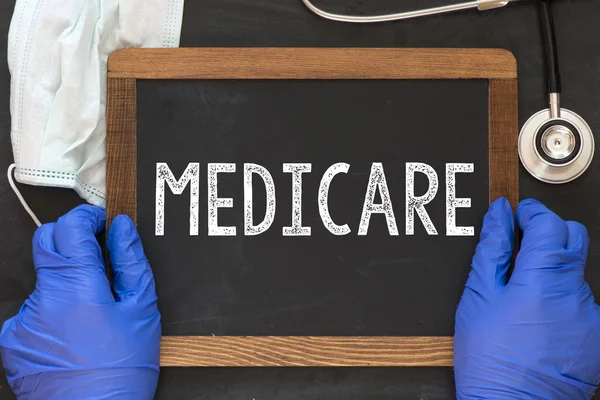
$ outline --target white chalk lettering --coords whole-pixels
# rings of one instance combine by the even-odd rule
[[[462,227],[456,227],[456,208],[471,208],[471,198],[456,198],[456,173],[474,173],[474,164],[470,163],[448,163],[446,166],[446,232],[447,236],[474,236],[474,226]]]
[[[208,236],[236,236],[236,226],[230,226],[224,227],[218,225],[218,208],[233,208],[233,198],[218,198],[218,173],[234,173],[236,170],[236,164],[220,163],[209,163],[207,176],[208,184]]]
[[[321,176],[316,196],[319,216],[326,230],[334,236],[347,236],[354,232],[359,236],[368,236],[372,214],[383,214],[390,237],[399,235],[390,189],[400,191],[405,188],[405,235],[410,236],[415,235],[417,220],[421,221],[428,236],[439,234],[429,214],[436,207],[444,207],[446,223],[446,237],[466,237],[475,235],[475,227],[467,223],[467,213],[458,221],[458,209],[472,207],[472,197],[457,197],[457,174],[473,173],[476,166],[472,163],[445,163],[446,201],[434,201],[440,186],[438,174],[430,164],[416,162],[406,162],[404,171],[388,171],[389,183],[382,162],[372,162],[365,192],[364,186],[349,188],[348,185],[363,179],[365,171],[354,171],[349,175],[351,164],[340,162],[331,164]],[[207,231],[209,236],[236,236],[239,227],[240,234],[251,237],[265,233],[276,223],[277,199],[276,180],[281,179],[286,183],[291,175],[291,223],[289,227],[285,221],[279,225],[283,236],[308,237],[312,236],[312,227],[303,225],[303,216],[307,225],[312,225],[316,214],[313,203],[308,203],[310,215],[303,215],[303,183],[313,196],[317,177],[312,175],[312,163],[283,163],[283,179],[281,173],[274,175],[262,165],[251,163],[243,163],[243,176],[222,176],[218,174],[235,174],[237,168],[235,163],[207,163]],[[189,188],[190,195],[189,218],[189,236],[199,236],[199,221],[200,163],[190,162],[180,177],[176,178],[167,162],[157,162],[155,173],[156,180],[155,203],[155,236],[164,236],[166,215],[166,187],[175,195],[181,195]],[[243,185],[243,222],[237,220],[229,226],[223,220],[219,226],[219,211],[222,218],[239,214],[233,210],[219,210],[234,207],[234,198],[219,197],[219,177],[223,197]],[[356,228],[340,219],[346,218],[347,208],[353,205],[356,217],[360,211],[360,205],[355,201],[363,202],[362,212]],[[185,221],[188,209],[183,207],[177,214]],[[416,183],[425,178],[427,178],[426,190]],[[344,207],[344,214],[336,214],[335,209],[338,205]],[[265,191],[263,195],[259,178],[264,183]],[[353,198],[339,196],[355,196],[356,190],[362,191]],[[264,218],[260,217],[263,206],[265,210]],[[255,210],[259,215],[255,221]],[[186,199],[175,199],[180,202]],[[281,183],[277,186],[281,191]]]
[[[292,173],[292,201],[293,205],[292,210],[292,227],[282,227],[283,236],[311,236],[311,227],[302,227],[302,173],[311,173],[311,164],[291,164],[283,163],[283,173]]]
[[[437,174],[433,168],[427,164],[421,163],[406,163],[406,235],[414,235],[414,211],[416,211],[426,229],[428,235],[438,235],[437,231],[424,206],[429,203],[435,198],[439,186]],[[421,196],[415,196],[414,191],[414,184],[415,172],[419,172],[425,174],[429,181],[429,186],[425,194]]]
[[[337,236],[342,236],[351,233],[351,230],[347,224],[342,226],[335,224],[330,215],[328,202],[330,186],[333,179],[338,173],[348,173],[350,165],[345,163],[337,163],[328,168],[321,181],[319,190],[318,201],[320,215],[325,227],[333,234]]]
[[[245,236],[254,236],[263,233],[269,229],[274,220],[276,207],[275,185],[272,177],[268,170],[261,166],[256,164],[248,163],[244,165],[244,181],[245,225]],[[253,215],[253,192],[252,175],[256,174],[261,177],[265,185],[266,191],[266,210],[264,220],[259,224],[254,226]]]
[[[179,180],[176,179],[169,167],[166,163],[156,163],[156,170],[155,223],[155,236],[164,236],[165,206],[165,181],[174,194],[181,195],[190,182],[190,212],[189,223],[191,236],[198,236],[198,218],[199,196],[199,163],[189,163],[187,167]]]
[[[380,213],[385,215],[387,223],[389,234],[393,236],[398,236],[399,234],[396,223],[393,207],[390,196],[382,163],[373,163],[372,166],[361,218],[359,228],[358,235],[367,235],[371,216],[374,213]],[[378,189],[382,200],[382,204],[374,204],[375,195]]]

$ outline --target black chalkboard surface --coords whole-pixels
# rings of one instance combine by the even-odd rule
[[[155,275],[165,338],[161,365],[190,366],[449,365],[455,312],[465,283],[483,215],[492,197],[516,195],[516,80],[505,78],[497,60],[488,63],[494,70],[486,80],[485,55],[448,51],[348,50],[270,50],[257,59],[253,53],[261,49],[232,51],[224,58],[221,50],[192,49],[186,58],[174,51],[154,55],[140,50],[114,56],[109,67],[108,153],[109,215],[126,212],[135,216]],[[511,57],[503,59],[511,67]]]
[[[459,224],[478,228],[489,201],[488,128],[487,81],[213,81],[169,81],[155,80],[138,82],[138,108],[153,117],[138,119],[138,222],[148,256],[154,265],[165,335],[226,335],[339,336],[343,335],[452,336],[455,309],[465,284],[476,237],[446,237],[446,192],[444,184],[426,209],[439,235],[429,236],[420,220],[416,222],[414,236],[405,235],[406,161],[430,164],[444,183],[445,163],[474,163],[476,172],[457,176],[457,196],[472,198],[472,207],[457,210]],[[266,168],[273,177],[277,203],[274,221],[265,233],[255,236],[244,236],[244,163],[256,163]],[[200,162],[199,236],[189,236],[190,186],[179,196],[166,189],[164,236],[155,236],[156,163],[167,162],[175,177],[180,177],[190,162]],[[384,214],[372,215],[367,235],[357,235],[373,161],[383,164],[398,229],[398,236],[390,235]],[[219,175],[218,196],[233,199],[233,207],[219,210],[219,225],[236,227],[236,237],[209,236],[207,220],[207,163],[233,163],[237,172]],[[302,175],[302,224],[311,228],[311,236],[283,236],[281,228],[292,225],[292,175],[283,172],[282,163],[311,163],[311,172]],[[331,184],[328,206],[333,220],[348,224],[352,232],[344,236],[333,235],[322,223],[318,208],[319,183],[327,168],[340,161],[350,165],[348,173],[337,176]],[[254,217],[257,222],[264,218],[266,202],[264,183],[254,174]],[[423,195],[429,182],[424,174],[416,174],[415,193]],[[465,108],[465,98],[474,103]]]

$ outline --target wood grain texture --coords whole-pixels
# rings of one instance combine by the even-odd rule
[[[384,367],[413,367],[417,366],[430,367],[453,366],[453,337],[447,337],[228,337],[194,336],[196,337],[162,337],[160,366],[165,367]]]
[[[107,229],[116,215],[126,214],[136,221],[137,214],[136,210],[137,206],[136,188],[137,174],[137,137],[136,126],[137,110],[136,79],[109,79],[107,86],[107,130],[106,143],[107,165],[106,169],[107,191]]]
[[[178,48],[174,49],[126,49],[118,50],[110,56],[108,66],[108,77],[113,78],[161,79],[515,79],[517,75],[516,59],[509,51],[497,49],[428,49],[354,48],[343,49],[323,48]]]
[[[515,208],[519,201],[519,172],[518,149],[518,84],[516,79],[504,80],[492,79],[489,86],[489,140],[490,202],[501,197],[506,197]]]

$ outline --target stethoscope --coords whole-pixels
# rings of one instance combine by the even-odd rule
[[[560,101],[561,85],[556,40],[550,0],[538,0],[541,26],[546,52],[546,71],[548,83],[549,107],[535,114],[524,124],[519,135],[518,144],[519,155],[522,163],[528,172],[540,181],[555,184],[567,183],[581,176],[591,164],[595,149],[594,137],[590,128],[583,118],[569,110],[561,108]],[[340,22],[371,23],[401,20],[475,8],[481,11],[499,8],[517,0],[480,0],[400,13],[371,16],[355,16],[331,13],[318,8],[308,0],[301,0],[311,11],[324,18]]]

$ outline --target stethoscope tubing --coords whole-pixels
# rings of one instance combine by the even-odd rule
[[[539,7],[540,21],[546,56],[546,68],[548,92],[550,94],[555,93],[560,94],[562,89],[561,78],[559,67],[558,54],[555,29],[552,10],[550,0],[539,0]]]
[[[323,18],[339,22],[358,23],[374,23],[395,21],[445,13],[453,12],[463,10],[478,8],[480,2],[474,1],[426,9],[389,14],[370,16],[355,16],[343,14],[338,14],[329,12],[317,7],[309,0],[302,0],[306,7],[313,12]]]
[[[314,5],[311,0],[301,0],[309,10],[323,18],[338,22],[359,23],[374,23],[396,21],[447,13],[476,8],[482,11],[503,7],[510,3],[518,0],[475,0],[467,2],[452,4],[424,9],[408,11],[397,13],[386,14],[370,16],[356,16],[345,14],[340,14],[329,12]]]
[[[424,9],[394,13],[370,16],[356,16],[329,12],[314,5],[312,0],[302,0],[303,4],[311,11],[321,17],[327,19],[340,22],[355,23],[374,23],[396,21],[447,13],[476,8],[480,10],[486,10],[504,7],[510,3],[519,0],[477,0]],[[538,0],[539,6],[539,11],[543,37],[546,51],[546,65],[548,84],[548,93],[560,93],[561,87],[555,32],[550,2],[550,0]]]

